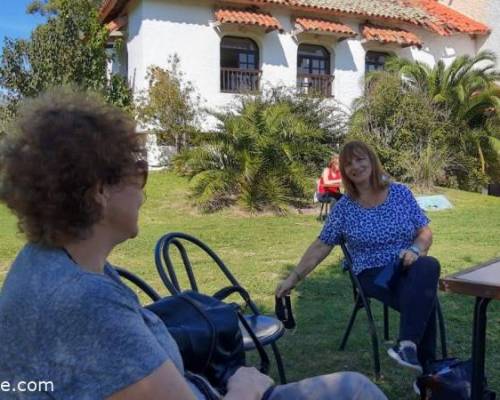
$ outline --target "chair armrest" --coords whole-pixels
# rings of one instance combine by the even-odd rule
[[[259,315],[260,313],[257,307],[251,299],[249,293],[245,289],[240,286],[233,285],[233,286],[224,287],[212,295],[215,298],[219,300],[223,300],[229,296],[234,293],[238,293],[244,301],[246,305],[250,308],[255,315]]]

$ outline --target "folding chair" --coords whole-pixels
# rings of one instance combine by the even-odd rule
[[[380,365],[379,344],[379,340],[370,305],[370,299],[364,293],[359,280],[352,270],[352,258],[344,242],[340,244],[344,255],[344,270],[348,272],[352,286],[354,302],[353,310],[339,348],[340,351],[345,350],[346,345],[358,312],[362,307],[366,311],[368,322],[368,326],[372,344],[372,351],[374,363],[374,370],[376,378],[379,379],[381,369]],[[438,297],[436,300],[436,311],[440,335],[442,357],[446,359],[447,355],[446,333],[443,315]],[[389,315],[388,306],[383,303],[384,333],[384,340],[389,340]]]
[[[198,239],[185,233],[173,232],[160,238],[156,245],[155,252],[155,261],[157,269],[164,284],[171,294],[177,294],[182,291],[171,256],[171,248],[176,248],[180,255],[189,283],[191,290],[199,292],[198,286],[191,261],[188,255],[184,243],[191,243],[208,255],[211,260],[215,263],[228,281],[230,285],[219,290],[211,295],[221,300],[233,293],[238,293],[251,314],[245,315],[245,319],[263,346],[270,345],[273,351],[281,383],[286,383],[285,371],[280,353],[276,341],[284,335],[285,329],[281,321],[274,317],[262,315],[246,290],[240,285],[220,258],[205,244]],[[255,345],[248,333],[242,328],[244,347],[246,351],[255,349]]]

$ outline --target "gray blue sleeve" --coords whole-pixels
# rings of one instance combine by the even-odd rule
[[[99,277],[82,279],[77,291],[73,290],[62,291],[63,296],[57,296],[57,300],[52,305],[52,314],[46,316],[46,323],[51,325],[52,335],[47,338],[47,348],[54,352],[47,356],[59,367],[50,369],[62,375],[53,377],[56,394],[65,399],[97,399],[104,398],[142,379],[150,374],[170,358],[147,325],[136,298],[113,282]],[[71,387],[58,386],[58,382],[71,382]],[[65,379],[64,374],[71,375],[73,379]]]

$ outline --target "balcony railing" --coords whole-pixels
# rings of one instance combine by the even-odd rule
[[[260,77],[262,71],[258,70],[241,69],[233,68],[221,68],[221,91],[229,93],[254,93],[259,91]]]
[[[327,97],[332,97],[332,83],[334,79],[334,75],[318,74],[297,74],[297,88],[303,93],[312,95],[316,96]]]

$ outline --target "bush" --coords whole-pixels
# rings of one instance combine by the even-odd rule
[[[185,80],[183,75],[179,68],[180,60],[176,54],[168,58],[168,65],[166,69],[156,66],[148,67],[147,79],[149,83],[148,89],[140,94],[137,103],[137,119],[156,135],[159,145],[174,145],[179,153],[192,139],[196,132],[197,116],[200,100],[192,83]]]
[[[426,92],[417,88],[409,89],[396,73],[381,72],[371,76],[367,83],[365,95],[358,100],[350,122],[349,138],[356,138],[369,142],[377,151],[385,168],[395,179],[411,183],[427,191],[437,184],[457,187],[468,190],[480,190],[487,180],[487,176],[483,171],[485,165],[497,165],[488,140],[488,133],[478,129],[472,129],[464,122],[450,117],[450,111],[445,107],[436,105]]]
[[[177,172],[188,175],[191,179],[191,197],[202,211],[211,212],[237,203],[252,212],[271,210],[277,213],[285,213],[289,206],[302,206],[312,198],[313,186],[311,176],[316,176],[330,155],[335,142],[339,141],[344,120],[335,121],[332,106],[322,104],[322,100],[291,95],[283,90],[274,90],[263,95],[254,97],[242,97],[231,108],[220,113],[212,113],[218,122],[215,130],[197,135],[193,141],[194,145],[180,153],[173,161]]]

